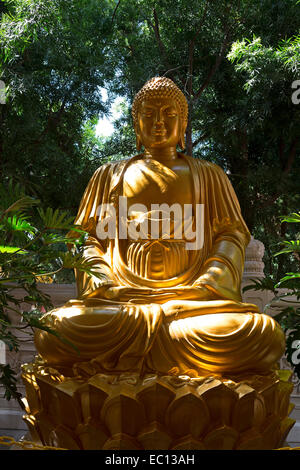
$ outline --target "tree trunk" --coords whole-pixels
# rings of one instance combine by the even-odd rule
[[[188,122],[186,130],[186,135],[185,133],[186,139],[186,151],[187,155],[192,156],[193,156],[193,150],[192,131],[192,119],[193,105],[191,101],[189,104],[189,115]]]

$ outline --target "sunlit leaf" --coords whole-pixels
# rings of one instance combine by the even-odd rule
[[[27,232],[32,234],[36,233],[36,228],[31,225],[25,217],[24,215],[20,216],[19,216],[15,214],[11,217],[4,218],[4,222],[7,229],[11,231],[20,231]]]
[[[18,247],[4,246],[0,246],[0,253],[14,253],[18,252],[18,254],[26,254],[26,251]]]
[[[300,214],[298,213],[293,213],[287,216],[282,216],[281,218],[281,222],[298,223],[300,223]]]
[[[295,240],[291,241],[285,241],[281,243],[286,246],[281,250],[273,255],[273,256],[277,256],[281,254],[287,253],[300,252],[300,240]]]

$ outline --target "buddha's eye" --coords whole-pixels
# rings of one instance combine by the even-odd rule
[[[166,112],[167,116],[170,117],[175,117],[177,116],[177,112],[175,110],[167,109]]]
[[[152,117],[152,113],[153,115],[152,111],[148,110],[150,111],[145,111],[143,114],[143,116],[147,118]]]

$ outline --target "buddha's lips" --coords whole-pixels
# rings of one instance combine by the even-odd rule
[[[165,136],[167,132],[165,131],[155,131],[151,133],[155,136]]]

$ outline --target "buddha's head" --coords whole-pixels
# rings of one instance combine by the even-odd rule
[[[156,148],[176,147],[178,144],[183,150],[185,146],[185,132],[187,124],[188,112],[188,105],[185,96],[172,80],[165,77],[154,77],[147,82],[136,95],[133,102],[132,114],[136,136],[138,150],[140,150],[142,145],[147,149]]]

